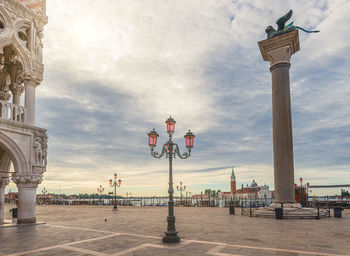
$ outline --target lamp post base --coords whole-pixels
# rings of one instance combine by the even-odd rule
[[[111,210],[115,211],[118,211],[118,208],[114,208]]]
[[[180,238],[177,234],[179,233],[175,230],[173,231],[167,231],[166,230],[165,235],[162,239],[163,243],[173,244],[176,243],[180,243]]]

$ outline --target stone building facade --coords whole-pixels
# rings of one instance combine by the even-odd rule
[[[47,135],[46,130],[35,125],[35,92],[37,87],[43,79],[42,47],[43,29],[47,21],[45,0],[0,0],[0,7],[0,222],[4,222],[4,191],[11,178],[18,188],[18,223],[34,223],[36,219],[36,193],[37,187],[42,181],[43,174],[46,170],[47,158]],[[9,172],[12,163],[14,173]]]

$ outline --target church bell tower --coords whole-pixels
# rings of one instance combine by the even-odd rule
[[[235,193],[236,191],[236,180],[234,170],[232,167],[231,180],[231,193]]]

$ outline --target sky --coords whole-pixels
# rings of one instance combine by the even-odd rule
[[[273,189],[272,107],[271,100],[271,77],[268,63],[262,60],[257,42],[266,39],[265,28],[269,25],[276,27],[275,21],[290,10],[294,11],[291,22],[308,30],[318,29],[321,33],[309,34],[300,31],[300,51],[292,56],[290,71],[295,173],[296,183],[301,177],[312,185],[321,184],[350,184],[350,86],[350,32],[350,2],[343,0],[258,1],[142,0],[62,0],[47,2],[47,13],[49,21],[44,30],[44,80],[36,91],[36,126],[47,128],[49,138],[48,167],[39,190],[44,186],[49,192],[74,193],[94,193],[100,184],[109,192],[108,180],[116,173],[123,183],[116,194],[123,195],[127,192],[137,196],[167,195],[168,182],[168,159],[155,159],[150,155],[147,134],[154,127],[159,134],[157,151],[167,140],[165,121],[170,115],[176,120],[174,139],[180,146],[182,153],[186,151],[184,137],[189,128],[196,135],[191,158],[184,160],[177,158],[173,161],[174,186],[182,182],[193,195],[208,188],[229,191],[231,169],[234,165],[238,187],[249,184],[254,178],[259,185],[267,184]],[[333,190],[317,189],[311,193],[318,195],[339,193],[340,189]]]

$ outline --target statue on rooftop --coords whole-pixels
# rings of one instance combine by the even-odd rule
[[[271,25],[267,27],[265,31],[267,34],[267,38],[269,39],[277,36],[283,34],[299,29],[307,33],[314,33],[321,32],[318,30],[310,31],[305,29],[298,26],[294,26],[292,21],[290,24],[286,25],[285,25],[287,21],[291,18],[293,12],[291,9],[287,14],[279,18],[276,22],[277,26],[278,24],[277,32]]]

